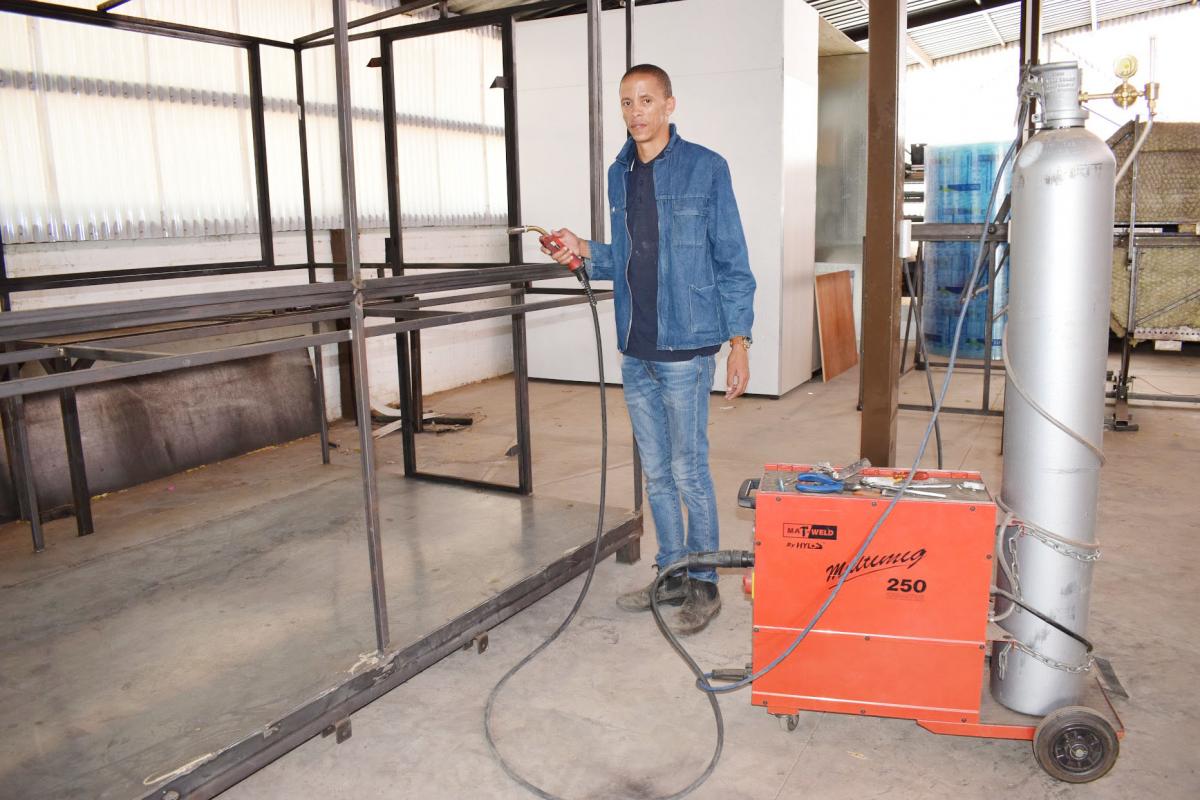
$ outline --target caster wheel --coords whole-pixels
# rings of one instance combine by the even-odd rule
[[[797,713],[792,715],[777,715],[781,728],[787,732],[792,732],[796,730],[799,724],[799,717]]]
[[[1053,777],[1064,782],[1084,783],[1096,780],[1106,774],[1114,764],[1119,754],[1119,741],[1112,727],[1106,719],[1089,708],[1078,706],[1060,708],[1046,716],[1036,729],[1033,745],[1035,758],[1040,766]]]

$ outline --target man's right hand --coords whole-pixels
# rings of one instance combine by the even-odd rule
[[[543,253],[550,256],[560,265],[568,266],[573,256],[579,256],[583,258],[590,258],[590,249],[587,240],[582,240],[567,228],[557,229],[550,232],[563,243],[564,249],[554,253],[544,247],[540,248]]]

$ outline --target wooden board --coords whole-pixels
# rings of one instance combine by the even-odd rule
[[[857,365],[858,359],[854,319],[852,276],[852,271],[840,271],[816,276],[816,302],[823,380],[827,382]]]

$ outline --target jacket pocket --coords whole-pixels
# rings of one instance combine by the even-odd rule
[[[695,334],[718,333],[721,327],[721,314],[718,302],[717,288],[714,284],[706,287],[689,286],[689,293],[690,331]]]
[[[671,245],[678,247],[696,247],[705,245],[707,222],[707,210],[704,198],[679,198],[672,201],[671,218]]]

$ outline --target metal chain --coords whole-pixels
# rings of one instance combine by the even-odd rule
[[[1089,655],[1083,665],[1072,665],[1052,659],[1039,653],[1016,639],[1008,640],[1007,647],[1014,647],[1040,662],[1054,669],[1074,674],[1085,674],[1090,671],[1095,659]],[[1001,677],[1003,680],[1003,665]]]
[[[1019,563],[1017,553],[1017,548],[1018,536],[1014,536],[1008,540],[1008,547],[1010,558],[1006,560],[1009,566],[1010,576],[1013,584],[1012,589],[1012,593],[1019,598],[1023,598],[1020,588]]]
[[[1084,562],[1094,562],[1100,559],[1101,553],[1098,545],[1086,549],[1069,544],[1060,537],[1056,536],[1022,520],[1017,520],[1018,535],[1009,541],[1015,542],[1021,535],[1028,535],[1060,554]]]
[[[1062,554],[1088,561],[1093,561],[1099,559],[1099,543],[1075,539],[1061,535],[1029,521],[1018,518],[1014,511],[1000,498],[996,498],[995,503],[1007,515],[1011,515],[1012,524],[1016,524],[1021,531],[1028,533]]]

